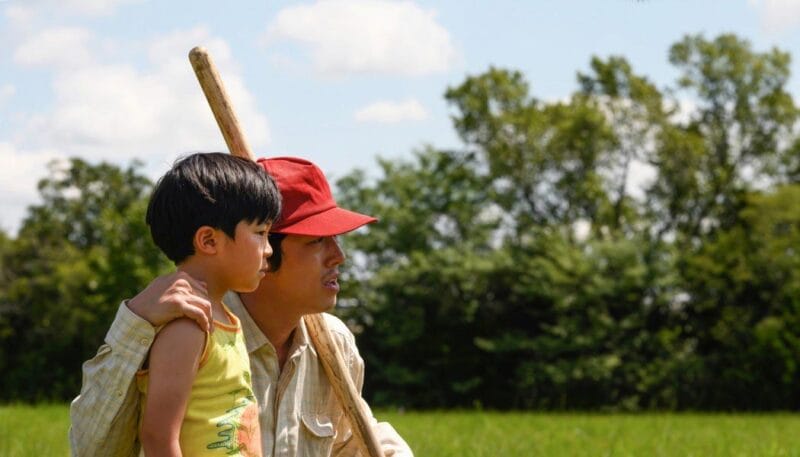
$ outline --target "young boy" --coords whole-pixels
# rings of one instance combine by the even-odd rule
[[[227,291],[248,292],[255,290],[267,271],[267,259],[272,253],[267,236],[271,224],[280,213],[280,196],[272,179],[254,162],[221,153],[192,154],[177,162],[158,182],[149,202],[146,219],[154,241],[179,270],[204,283],[211,304],[214,326],[211,332],[204,331],[194,322],[184,318],[167,323],[158,333],[153,343],[145,369],[137,374],[137,384],[141,394],[140,439],[146,456],[190,456],[221,455],[262,456],[258,418],[258,410],[252,390],[249,362],[239,321],[221,300]]]

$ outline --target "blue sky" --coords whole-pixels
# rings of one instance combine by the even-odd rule
[[[750,40],[758,51],[774,46],[790,51],[800,49],[800,0],[635,0],[443,1],[338,0],[255,2],[116,0],[0,0],[0,229],[15,233],[28,205],[37,202],[36,183],[47,171],[47,160],[75,156],[127,165],[135,157],[145,162],[145,173],[156,179],[176,157],[187,152],[221,150],[225,147],[185,57],[192,45],[206,45],[217,62],[250,142],[259,155],[297,155],[311,159],[333,179],[359,166],[377,174],[375,157],[404,158],[425,144],[451,149],[462,146],[452,129],[443,91],[492,65],[523,71],[537,99],[554,100],[568,96],[576,88],[575,73],[586,69],[591,56],[621,55],[663,88],[676,76],[666,59],[668,47],[687,33],[704,33],[708,38],[730,31]],[[789,86],[796,98],[800,93],[800,81],[794,76]],[[800,71],[796,57],[794,75]]]

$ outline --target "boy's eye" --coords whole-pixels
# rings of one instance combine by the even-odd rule
[[[268,235],[270,229],[272,224],[268,223],[269,224],[263,224],[258,226],[256,231],[255,233],[260,236],[264,236]]]

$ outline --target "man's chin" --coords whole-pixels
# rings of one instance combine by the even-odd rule
[[[332,310],[336,307],[337,302],[335,297],[332,301],[329,301],[322,304],[321,305],[318,312],[328,312]]]

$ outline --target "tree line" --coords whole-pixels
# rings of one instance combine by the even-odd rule
[[[700,35],[683,37],[667,54],[678,78],[661,89],[619,56],[592,59],[587,69],[578,73],[575,92],[562,101],[538,100],[521,72],[493,67],[448,89],[444,96],[453,109],[453,125],[465,145],[456,151],[424,146],[408,160],[379,160],[380,176],[372,178],[358,169],[336,181],[339,205],[378,216],[381,222],[342,238],[349,255],[338,312],[355,331],[367,365],[365,395],[376,405],[416,408],[579,409],[628,410],[656,409],[765,410],[800,408],[800,176],[800,141],[797,106],[788,90],[790,55],[777,49],[760,52],[734,34],[708,39]],[[135,162],[126,168],[74,159],[53,165],[39,186],[43,203],[31,207],[17,236],[0,235],[0,398],[4,400],[64,400],[79,392],[81,362],[94,354],[120,302],[170,267],[150,241],[143,213],[151,185]]]

